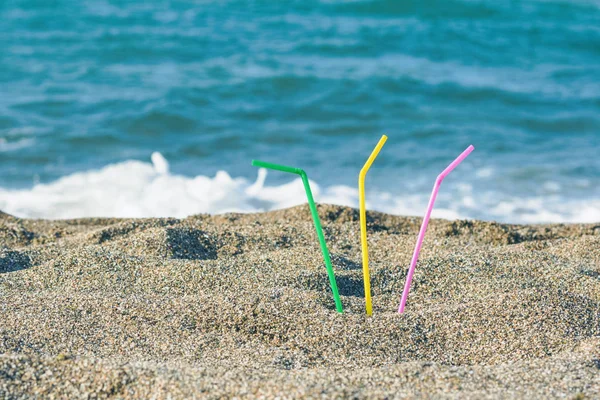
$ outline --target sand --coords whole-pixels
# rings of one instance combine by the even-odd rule
[[[319,209],[346,313],[337,314],[307,205],[264,214],[211,216],[203,215],[180,219],[84,219],[60,221],[26,220],[0,213],[0,398],[212,398],[231,397],[266,398],[331,397],[374,398],[600,398],[600,224],[522,226],[489,222],[432,220],[404,316],[396,312],[421,219],[369,213],[369,235],[374,315],[366,318],[364,308],[358,213],[355,209],[323,205]]]

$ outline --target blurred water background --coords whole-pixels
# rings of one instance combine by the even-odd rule
[[[367,177],[368,207],[396,214],[422,215],[436,175],[471,143],[477,150],[444,181],[434,216],[448,218],[473,218],[514,222],[600,222],[600,2],[579,0],[478,1],[474,0],[239,1],[145,0],[3,0],[0,4],[0,209],[18,216],[56,218],[91,216],[184,216],[200,212],[261,211],[304,203],[302,184],[292,176],[270,172],[266,175],[249,165],[252,158],[306,168],[315,188],[317,201],[357,206],[357,174],[383,132],[390,138]]]

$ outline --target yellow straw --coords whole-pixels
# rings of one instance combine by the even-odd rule
[[[366,311],[367,315],[372,315],[372,308],[370,282],[367,234],[366,208],[365,191],[365,181],[366,175],[372,164],[387,140],[387,136],[383,135],[359,174],[359,191],[360,213],[361,237],[363,268],[364,287],[365,291]]]

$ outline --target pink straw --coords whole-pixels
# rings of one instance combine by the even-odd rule
[[[409,292],[419,255],[430,218],[439,189],[444,178],[451,172],[474,150],[474,146],[470,145],[467,149],[452,162],[436,179],[425,216],[422,223],[408,273],[398,312],[403,313],[404,311]]]

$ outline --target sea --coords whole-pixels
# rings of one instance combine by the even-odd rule
[[[358,173],[382,135],[390,137],[366,177],[367,208],[399,215],[423,216],[436,176],[471,143],[476,150],[443,181],[433,217],[452,219],[479,219],[512,223],[599,222],[600,218],[600,2],[596,0],[304,0],[300,1],[102,0],[1,0],[0,5],[0,211],[27,218],[130,217],[183,217],[197,213],[260,212],[306,203],[303,185],[297,176],[252,167],[253,158],[305,169],[318,202],[358,206]]]

